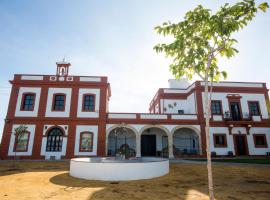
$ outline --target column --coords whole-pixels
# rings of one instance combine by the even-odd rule
[[[138,133],[136,133],[136,157],[141,157],[141,135]]]
[[[168,137],[168,144],[169,150],[168,148],[169,152],[169,158],[174,158],[173,149],[173,138],[172,134],[169,134]]]

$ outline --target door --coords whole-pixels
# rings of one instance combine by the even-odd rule
[[[142,135],[141,138],[141,155],[144,156],[156,156],[156,135]]]
[[[239,102],[230,102],[230,104],[232,119],[234,121],[240,121],[241,119],[240,107]]]
[[[63,135],[62,131],[58,128],[53,128],[53,130],[52,128],[48,134],[47,139],[46,152],[61,152],[62,150]]]
[[[244,135],[235,135],[234,137],[235,145],[235,149],[236,155],[240,156],[247,155],[248,155],[247,149],[247,145],[246,136]]]

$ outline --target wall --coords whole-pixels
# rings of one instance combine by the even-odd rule
[[[160,99],[161,111],[161,113],[170,114],[178,114],[178,110],[184,110],[184,114],[195,114],[196,112],[196,106],[195,97],[195,93],[193,92],[185,99]],[[170,103],[171,107],[169,107],[169,105]],[[165,107],[166,109],[166,110],[164,109]]]
[[[253,94],[243,93],[239,93],[239,94],[242,98],[240,100],[242,112],[243,114],[245,113],[249,113],[248,105],[248,101],[259,101],[260,109],[261,109],[262,119],[268,119],[268,113],[264,94]],[[227,112],[225,111],[230,111],[227,95],[230,94],[236,94],[238,93],[219,93],[213,92],[212,96],[212,100],[221,100],[222,102],[223,113]],[[202,94],[203,103],[203,107],[205,105],[204,98],[204,91]]]

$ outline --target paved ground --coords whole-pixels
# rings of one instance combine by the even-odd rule
[[[19,162],[14,165],[13,162],[0,162],[0,200],[10,199],[14,200],[27,199],[77,199],[102,200],[143,199],[147,200],[162,199],[177,200],[181,199],[188,200],[207,199],[207,178],[205,165],[202,163],[177,163],[171,164],[169,174],[159,178],[149,180],[122,182],[113,182],[91,181],[76,179],[69,176],[68,172],[69,162],[31,162]],[[270,172],[269,168],[263,168],[255,166],[238,166],[234,165],[228,166],[218,164],[214,166],[214,178],[216,199],[250,200],[255,199],[269,200],[270,192]]]

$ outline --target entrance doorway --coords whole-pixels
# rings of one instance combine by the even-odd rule
[[[63,137],[63,133],[62,133],[61,129],[57,128],[52,128],[54,129],[51,129],[47,136],[47,139],[46,152],[61,152],[62,150]]]
[[[241,115],[239,102],[230,102],[230,104],[232,119],[234,121],[240,121],[241,119]]]
[[[247,140],[245,135],[234,135],[234,139],[235,151],[236,155],[240,156],[247,155],[248,155],[248,151]]]
[[[141,138],[141,155],[144,156],[156,156],[156,135],[142,135]]]

